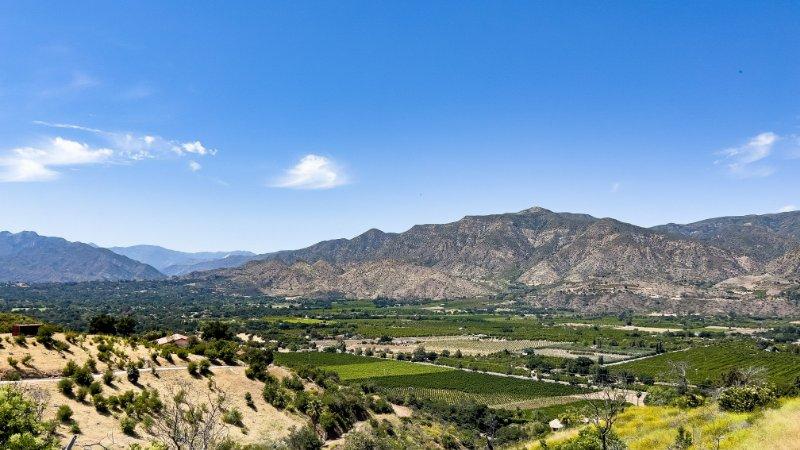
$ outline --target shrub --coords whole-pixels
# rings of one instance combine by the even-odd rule
[[[99,393],[92,396],[92,402],[98,412],[103,413],[108,413],[108,400],[101,394]]]
[[[58,383],[58,390],[64,395],[71,398],[74,394],[73,390],[74,382],[69,378],[62,378]]]
[[[294,450],[318,450],[322,448],[322,443],[316,432],[312,427],[307,426],[300,428],[292,428],[289,433],[289,434],[284,440],[284,444],[287,449]]]
[[[72,376],[75,383],[81,386],[88,386],[93,383],[93,378],[91,370],[86,366],[76,369]]]
[[[78,423],[73,421],[70,427],[70,432],[73,434],[81,434],[81,430],[78,424]]]
[[[129,416],[125,416],[120,419],[120,426],[124,434],[128,435],[132,435],[135,433],[135,429],[137,422],[135,419]]]
[[[249,407],[254,408],[254,403],[252,395],[250,392],[246,392],[244,395],[244,400],[245,398],[246,403]]]
[[[139,378],[140,374],[138,369],[135,365],[131,364],[130,364],[127,369],[127,378],[132,384],[137,385],[138,383]]]
[[[63,423],[69,422],[72,418],[73,412],[68,405],[61,405],[57,410],[56,415],[56,419]]]
[[[64,368],[62,370],[62,376],[66,377],[70,377],[73,376],[78,369],[79,368],[77,364],[72,360],[69,360],[66,364]]]
[[[209,373],[211,364],[209,360],[206,358],[203,359],[198,362],[198,372],[203,375]]]
[[[731,387],[724,390],[720,393],[718,401],[720,408],[727,411],[740,412],[748,412],[771,403],[775,398],[774,392],[770,388],[761,386],[744,386],[740,387]]]
[[[243,426],[243,418],[242,413],[235,407],[228,410],[224,413],[222,418],[223,422],[229,424],[241,427]]]
[[[197,375],[198,365],[195,361],[189,362],[189,363],[187,367],[188,372],[193,376]]]
[[[101,393],[102,391],[102,386],[99,382],[95,381],[93,381],[89,386],[89,393],[93,396]]]
[[[296,375],[292,375],[294,376],[284,378],[282,382],[283,386],[291,390],[296,391],[300,391],[304,390],[304,386],[302,380]]]
[[[7,361],[10,366],[16,369],[18,367],[19,361],[13,357],[12,356],[8,356],[10,357],[7,357]]]
[[[108,369],[104,372],[103,377],[103,382],[107,385],[111,386],[114,380],[114,374],[112,370]]]
[[[89,392],[88,387],[84,386],[81,386],[76,393],[75,397],[77,401],[84,402]]]

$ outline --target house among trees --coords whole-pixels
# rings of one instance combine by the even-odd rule
[[[30,336],[35,336],[38,332],[39,328],[43,325],[36,323],[34,324],[14,324],[12,327],[12,335],[15,336],[25,335]]]
[[[154,341],[158,345],[165,345],[170,344],[175,345],[179,347],[187,347],[189,344],[189,337],[178,333],[172,335],[163,337]]]
[[[558,419],[552,419],[548,424],[553,432],[557,431],[564,428],[564,424]]]

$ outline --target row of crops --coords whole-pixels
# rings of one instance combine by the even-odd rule
[[[337,372],[343,381],[357,383],[370,383],[378,388],[392,392],[414,392],[416,396],[420,396],[451,401],[471,399],[490,405],[497,405],[542,398],[574,395],[583,393],[588,391],[579,387],[511,377],[504,377],[454,369],[446,367],[345,354],[312,352],[276,353],[276,364],[294,367],[306,365],[320,367]]]
[[[692,348],[688,350],[668,353],[649,358],[613,366],[615,372],[625,371],[639,375],[648,375],[659,381],[670,381],[670,363],[679,361],[688,364],[687,378],[692,383],[701,383],[707,380],[717,381],[727,371],[752,367],[764,369],[767,380],[778,385],[792,384],[800,375],[800,354],[785,352],[772,352],[758,348],[751,341],[736,340]]]

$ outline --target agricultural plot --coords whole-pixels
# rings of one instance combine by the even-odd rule
[[[770,352],[759,349],[749,342],[741,341],[734,341],[694,348],[685,351],[673,352],[613,366],[613,372],[627,371],[639,375],[648,375],[653,377],[658,381],[669,381],[670,362],[677,361],[687,362],[688,368],[687,377],[691,383],[699,383],[707,380],[718,381],[723,373],[735,368],[759,367],[765,369],[767,380],[779,385],[785,385],[793,383],[800,374],[800,355],[786,352]]]
[[[368,382],[383,390],[396,393],[405,393],[412,392],[416,395],[436,399],[447,399],[447,401],[463,401],[471,399],[491,405],[500,405],[534,400],[540,398],[568,396],[588,392],[588,390],[573,386],[509,377],[498,376],[452,369],[447,367],[366,357],[344,354],[307,352],[303,353],[276,353],[276,364],[291,366],[313,365],[337,372],[343,380],[355,383]]]

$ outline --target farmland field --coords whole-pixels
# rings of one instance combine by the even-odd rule
[[[447,367],[358,356],[347,354],[305,352],[303,353],[276,353],[276,363],[288,366],[312,365],[335,371],[339,374],[342,380],[356,383],[365,381],[389,392],[400,393],[414,392],[415,395],[442,399],[451,398],[471,399],[491,405],[498,405],[550,397],[567,396],[589,392],[581,388],[562,384],[542,382],[519,378],[498,376],[452,369]]]
[[[687,363],[689,367],[687,377],[691,383],[700,383],[707,379],[714,381],[718,380],[723,373],[734,368],[759,367],[766,369],[767,379],[776,384],[782,385],[793,383],[800,374],[800,355],[786,352],[770,352],[759,349],[751,343],[740,341],[732,341],[723,343],[693,348],[688,350],[664,354],[649,358],[613,366],[613,372],[627,371],[636,374],[643,374],[651,376],[660,381],[669,381],[669,361],[682,361]]]

